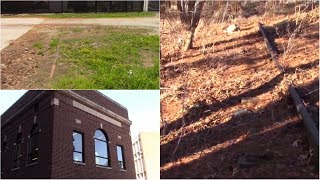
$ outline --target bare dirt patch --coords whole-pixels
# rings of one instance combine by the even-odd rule
[[[31,30],[13,42],[7,47],[1,51],[1,64],[3,65],[1,68],[1,89],[32,89],[36,88],[40,86],[48,89],[47,84],[50,71],[51,65],[52,67],[53,53],[56,50],[48,50],[50,49],[49,45],[52,37],[53,37],[58,33],[57,29],[47,26],[40,25],[35,27]]]

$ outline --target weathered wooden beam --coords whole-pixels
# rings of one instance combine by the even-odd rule
[[[272,45],[270,40],[269,39],[267,35],[267,31],[266,33],[265,29],[261,23],[259,23],[259,28],[266,44],[268,50],[271,55],[273,60],[274,60],[276,65],[280,72],[281,71],[283,73],[285,72],[284,68],[279,64],[278,59],[278,53],[274,46]]]
[[[311,148],[313,149],[313,162],[316,167],[317,170],[319,166],[319,131],[316,127],[316,125],[311,116],[304,105],[301,98],[300,97],[294,87],[290,84],[289,87],[289,91],[298,112],[300,116],[303,120],[304,125],[307,131],[308,140]],[[259,28],[266,44],[268,50],[271,55],[273,60],[274,60],[276,65],[278,69],[281,73],[285,73],[285,71],[283,67],[279,64],[278,59],[278,53],[276,49],[272,44],[265,30],[265,29],[261,23],[259,23]]]
[[[308,138],[309,143],[313,150],[314,162],[314,163],[318,168],[319,164],[319,131],[316,127],[316,125],[311,116],[304,105],[301,98],[300,97],[295,89],[292,85],[289,85],[289,91],[291,96],[293,100],[297,110],[303,120],[304,125],[307,130]]]

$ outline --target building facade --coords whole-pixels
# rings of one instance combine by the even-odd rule
[[[128,118],[128,113],[127,109],[104,95],[97,91],[28,91],[1,116],[1,178],[85,178],[89,179],[94,178],[99,178],[126,179],[135,178],[135,173],[130,128],[131,122]]]
[[[138,179],[160,179],[159,173],[160,171],[160,149],[159,145],[160,143],[160,134],[157,132],[141,132],[138,137],[134,140],[133,145],[134,161],[135,165],[136,177]]]
[[[120,12],[141,11],[159,11],[159,1],[152,1],[148,0],[140,1],[50,1],[1,1],[1,12],[4,13],[70,13],[93,12]]]

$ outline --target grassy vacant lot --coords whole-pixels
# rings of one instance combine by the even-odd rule
[[[152,33],[149,29],[141,28],[136,28],[104,27],[98,26],[94,28],[82,27],[72,27],[61,29],[60,38],[53,38],[50,43],[50,47],[56,47],[59,53],[59,57],[57,61],[57,71],[50,86],[55,89],[133,89],[154,89],[159,88],[159,36]]]
[[[122,18],[141,17],[151,17],[155,16],[155,13],[153,12],[125,12],[127,13],[120,12],[117,12],[113,13],[53,13],[33,14],[17,14],[13,15],[9,14],[1,15],[2,18],[13,17],[24,17],[28,18],[33,17],[55,18]]]

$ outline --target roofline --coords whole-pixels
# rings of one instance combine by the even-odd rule
[[[41,96],[47,91],[43,90],[26,104],[12,115],[12,116],[2,123],[2,120],[1,123],[1,127],[5,125],[10,122],[10,120],[22,111],[28,106]],[[17,101],[8,108],[1,116],[7,112],[11,107],[25,95],[28,91],[24,94],[24,95],[20,97]]]
[[[128,125],[131,125],[132,123],[132,121],[119,115],[115,113],[110,110],[107,109],[92,101],[83,96],[82,96],[71,90],[61,90],[60,92],[70,95],[76,99],[81,101],[94,108],[102,112],[107,115],[112,117],[119,121]],[[95,90],[95,92],[99,92],[97,91]],[[104,97],[106,97],[105,94]],[[114,102],[114,100],[111,101]],[[108,99],[110,99],[109,97]]]
[[[128,125],[131,125],[132,123],[133,122],[128,119],[123,117],[107,109],[79,94],[70,90],[62,90],[58,91],[61,92],[71,96],[80,101],[102,112],[107,115],[112,117],[119,121]],[[6,121],[2,122],[1,123],[1,127],[5,125],[10,122],[12,118],[13,118],[31,104],[36,100],[40,98],[47,90],[43,90],[37,95],[33,98],[21,108],[8,118]],[[10,106],[3,114],[5,114],[14,104]],[[27,93],[27,91],[24,95],[19,98],[16,102]],[[98,92],[98,91],[95,90],[95,92]],[[113,99],[112,102],[115,102]],[[108,97],[106,96],[104,95],[104,97]],[[123,107],[122,104],[121,107]],[[128,109],[126,108],[125,108],[126,110]],[[100,95],[101,93],[99,92]],[[109,99],[111,98],[106,98]],[[117,105],[119,104],[118,102]]]

